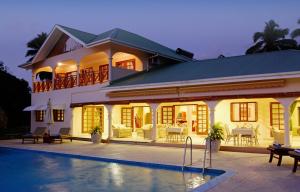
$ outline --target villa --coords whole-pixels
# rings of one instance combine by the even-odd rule
[[[176,144],[182,142],[184,137],[191,136],[194,143],[202,144],[209,131],[209,127],[218,122],[223,123],[226,138],[222,145],[252,147],[265,147],[275,142],[290,146],[300,146],[300,51],[292,50],[231,57],[222,57],[214,59],[202,60],[193,59],[193,54],[180,48],[174,50],[136,34],[118,28],[96,35],[60,25],[56,25],[31,63],[20,65],[20,67],[32,71],[32,105],[24,109],[31,112],[31,130],[45,125],[44,118],[47,100],[52,99],[54,122],[49,131],[56,134],[61,127],[70,127],[73,136],[80,138],[90,138],[89,130],[97,125],[104,129],[103,139],[119,141],[150,142]]]

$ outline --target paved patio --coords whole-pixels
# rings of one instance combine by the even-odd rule
[[[232,177],[224,181],[209,191],[213,192],[224,191],[240,192],[247,191],[257,191],[275,192],[288,191],[295,192],[300,190],[300,168],[296,173],[292,173],[292,158],[284,157],[281,168],[276,166],[277,161],[276,160],[271,164],[268,163],[269,156],[266,154],[240,153],[234,152],[221,152],[213,155],[213,168],[220,169],[230,170],[236,173]],[[67,142],[63,144],[26,144],[22,145],[20,140],[0,140],[0,146],[4,146],[39,150],[65,153],[112,158],[148,162],[168,164],[181,165],[182,162],[183,148],[161,147],[124,144],[102,144],[96,145],[89,142],[79,141]],[[202,167],[203,150],[199,149],[195,149],[193,153],[193,159],[194,165]]]

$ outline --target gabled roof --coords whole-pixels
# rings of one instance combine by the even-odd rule
[[[60,25],[55,25],[48,37],[34,58],[32,63],[20,65],[20,67],[25,67],[29,66],[34,63],[38,62],[45,59],[63,32],[85,47],[90,47],[99,45],[103,43],[111,42],[120,44],[138,49],[172,59],[180,61],[190,61],[191,59],[186,57],[182,55],[177,54],[175,50],[169,48],[153,41],[141,36],[127,31],[122,29],[116,28],[97,35],[68,27]]]
[[[58,26],[65,30],[66,31],[70,34],[71,34],[71,36],[75,37],[80,40],[86,44],[90,43],[91,41],[97,37],[98,36],[87,32],[86,32],[75,29],[60,25],[56,25]]]
[[[154,84],[173,82],[184,82],[196,80],[205,80],[209,83],[210,79],[223,78],[230,77],[245,76],[292,72],[300,72],[300,51],[296,50],[288,50],[284,51],[279,51],[264,53],[260,53],[249,55],[238,56],[221,58],[179,63],[172,65],[168,65],[148,71],[141,72],[137,74],[114,81],[109,87],[128,86]]]
[[[169,57],[183,61],[192,60],[185,57],[176,53],[176,51],[144,37],[127,31],[119,28],[116,28],[100,34],[94,39],[90,43],[91,45],[108,39],[114,42],[116,42],[144,50],[149,52],[156,53],[162,56]]]

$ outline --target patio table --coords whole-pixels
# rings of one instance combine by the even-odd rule
[[[232,133],[234,136],[234,145],[236,145],[236,138],[237,140],[238,146],[240,142],[239,142],[241,135],[248,135],[252,137],[255,136],[255,133],[253,128],[245,128],[241,127],[243,128],[236,128],[232,129]]]

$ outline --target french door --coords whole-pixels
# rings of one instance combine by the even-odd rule
[[[208,109],[207,105],[197,105],[197,134],[204,135],[208,133]]]

